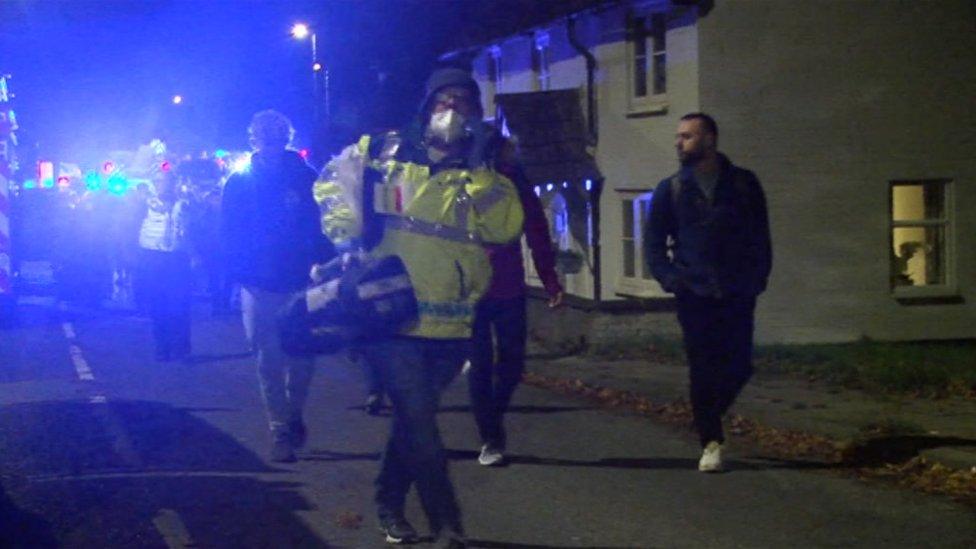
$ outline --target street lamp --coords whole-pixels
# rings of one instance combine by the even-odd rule
[[[317,123],[319,118],[319,112],[320,88],[324,93],[322,98],[324,105],[325,117],[328,119],[330,115],[329,72],[319,60],[318,56],[317,41],[317,34],[310,26],[304,23],[295,23],[291,29],[291,36],[298,40],[303,40],[310,37],[311,51],[311,62],[313,83],[314,109],[314,115]],[[323,83],[320,87],[320,72]]]
[[[308,25],[301,23],[297,23],[292,27],[291,31],[291,35],[297,39],[304,39],[309,35],[310,31]]]

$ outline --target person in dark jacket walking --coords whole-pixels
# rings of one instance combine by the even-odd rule
[[[676,137],[676,146],[681,168],[677,174],[660,182],[654,192],[651,203],[651,215],[644,234],[645,257],[654,276],[665,290],[674,293],[690,372],[690,391],[694,420],[703,449],[698,470],[705,472],[721,471],[723,467],[721,453],[724,440],[721,419],[752,375],[752,359],[754,312],[757,296],[765,290],[772,265],[771,241],[765,197],[758,179],[752,172],[736,166],[717,150],[718,128],[713,118],[704,113],[692,113],[681,117]]]
[[[246,335],[256,352],[259,377],[273,439],[270,459],[277,462],[295,462],[295,450],[303,446],[306,439],[306,428],[302,414],[312,374],[313,358],[289,356],[282,350],[276,324],[276,316],[294,292],[306,287],[312,264],[326,261],[335,255],[334,248],[320,230],[319,210],[311,191],[318,174],[296,152],[287,148],[294,134],[290,121],[277,111],[268,110],[254,114],[249,128],[250,140],[254,151],[249,168],[231,176],[225,186],[222,202],[221,233],[229,277],[241,285],[241,308]]]
[[[477,305],[472,332],[473,347],[470,369],[467,373],[469,392],[475,419],[482,445],[478,460],[479,464],[487,466],[503,464],[507,441],[503,418],[524,371],[527,333],[525,273],[523,263],[521,239],[504,244],[490,245],[485,247],[493,269],[492,279],[488,291]],[[549,306],[553,309],[561,304],[564,293],[555,270],[555,256],[546,218],[540,201],[522,172],[512,160],[501,164],[498,169],[516,184],[525,217],[523,229],[536,270],[550,299]]]

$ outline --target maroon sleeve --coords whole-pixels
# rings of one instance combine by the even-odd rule
[[[554,297],[563,290],[558,280],[558,276],[555,270],[555,254],[549,232],[548,225],[541,203],[521,169],[512,163],[505,163],[498,166],[499,171],[511,179],[517,188],[524,213],[524,231],[536,271],[549,295]]]

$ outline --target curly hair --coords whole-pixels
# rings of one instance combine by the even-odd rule
[[[291,143],[295,132],[290,120],[280,112],[270,109],[255,113],[252,117],[248,130],[252,144],[259,144],[263,146],[278,146],[285,147]]]

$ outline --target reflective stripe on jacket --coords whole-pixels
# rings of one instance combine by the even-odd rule
[[[403,335],[439,339],[470,337],[474,305],[487,289],[492,275],[491,266],[482,246],[486,243],[504,243],[518,238],[522,231],[523,213],[516,189],[511,180],[490,167],[483,166],[472,169],[443,169],[432,174],[432,166],[395,159],[395,150],[383,152],[380,158],[369,159],[370,139],[367,135],[331,162],[315,185],[314,194],[321,207],[323,231],[340,247],[353,248],[364,245],[376,256],[397,255],[403,260],[411,279],[419,304],[420,319],[418,324],[404,331]],[[369,223],[366,218],[374,214],[382,232],[374,248],[368,244]]]

